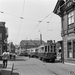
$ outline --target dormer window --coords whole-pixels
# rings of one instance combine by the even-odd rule
[[[73,23],[74,23],[74,11],[72,11],[68,13],[68,23],[69,25]]]

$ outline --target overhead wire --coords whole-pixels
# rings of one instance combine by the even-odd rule
[[[69,0],[67,1],[63,1],[66,2],[59,7],[60,8],[62,8],[65,4],[69,2]],[[50,19],[47,23],[49,24],[51,20],[54,15],[55,14],[53,14]],[[47,30],[43,35],[49,31],[54,31],[52,30],[48,30],[47,28]]]
[[[12,16],[19,18],[21,17],[8,13],[3,11],[0,11],[0,13],[5,14]]]
[[[22,23],[22,20],[26,19],[28,19],[23,17],[24,12],[25,0],[24,0],[23,4],[22,15],[21,17],[7,13],[6,13],[2,11],[0,11],[1,13],[13,16],[21,19],[19,29],[17,37],[17,41],[19,36],[19,35]],[[51,12],[51,13],[46,16],[46,17],[41,20],[37,21],[39,22],[29,35],[28,38],[33,32],[39,25],[41,23],[49,16],[54,12]],[[33,19],[29,19],[27,20],[31,20]],[[33,20],[36,21],[38,20]]]
[[[20,24],[19,27],[18,33],[17,37],[16,42],[18,41],[21,28],[23,17],[24,12],[25,0],[24,0],[23,4],[22,15],[20,18],[21,18]]]
[[[46,17],[39,21],[37,22],[39,22],[32,31],[28,36],[27,39],[33,32],[39,25],[41,23],[49,16],[54,12],[51,12],[51,13],[46,16]]]
[[[28,40],[28,38],[33,32],[37,27],[40,23],[40,21],[36,26],[28,36],[27,38]]]
[[[47,27],[47,31],[43,33],[43,35],[47,33],[49,31],[54,31],[52,29],[50,30],[48,26],[49,25],[52,18],[53,18],[54,14],[52,14],[49,20],[48,22],[47,20],[47,25],[48,23]]]

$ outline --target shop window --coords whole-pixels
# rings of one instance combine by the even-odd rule
[[[0,33],[0,40],[2,40],[2,33]]]
[[[73,40],[73,58],[75,58],[75,40]]]
[[[71,41],[68,41],[67,46],[68,54],[68,58],[72,58],[73,53],[72,55],[72,49],[71,44],[72,46]]]

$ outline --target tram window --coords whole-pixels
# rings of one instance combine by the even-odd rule
[[[42,47],[42,51],[44,48],[45,47]]]
[[[56,46],[54,46],[54,52],[56,52]]]
[[[61,49],[59,49],[59,52],[61,52]]]
[[[52,45],[51,47],[51,53],[52,51]]]
[[[45,52],[47,52],[47,46],[45,46]]]
[[[48,53],[49,51],[49,45],[48,47]]]

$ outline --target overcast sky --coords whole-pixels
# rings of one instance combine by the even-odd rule
[[[4,12],[5,13],[0,13],[0,21],[2,21],[6,22],[6,27],[8,27],[8,35],[9,33],[8,42],[12,41],[13,42],[15,43],[13,44],[20,44],[18,43],[22,40],[26,40],[26,39],[30,40],[31,39],[33,40],[40,39],[40,32],[42,35],[42,39],[46,42],[48,40],[57,40],[55,41],[61,40],[61,18],[58,16],[52,13],[57,2],[57,0],[0,0],[0,11]],[[19,18],[23,16],[23,19]],[[42,20],[42,21],[40,24],[39,21],[40,21]],[[50,15],[47,17],[45,16]],[[48,22],[49,20],[49,24]]]

